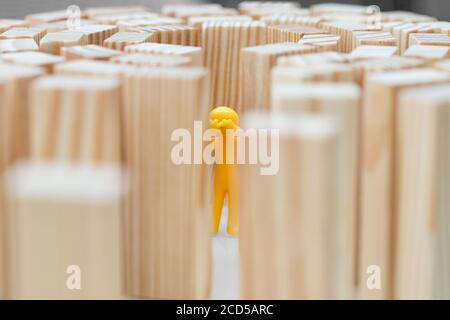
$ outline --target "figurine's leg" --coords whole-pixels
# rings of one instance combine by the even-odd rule
[[[225,194],[224,190],[218,186],[214,189],[213,208],[213,222],[212,220],[213,226],[213,233],[217,233],[219,229],[220,219],[221,217],[224,200]]]
[[[230,185],[230,188],[228,192],[228,216],[227,233],[231,235],[237,235],[238,231],[238,198],[237,185]]]

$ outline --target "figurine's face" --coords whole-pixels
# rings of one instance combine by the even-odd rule
[[[239,118],[237,114],[233,109],[226,107],[218,107],[210,112],[209,116],[210,126],[216,129],[232,129],[239,125]]]

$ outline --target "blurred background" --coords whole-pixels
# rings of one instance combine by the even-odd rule
[[[241,0],[217,0],[215,1],[187,0],[95,0],[0,0],[0,18],[19,18],[31,13],[64,9],[73,4],[83,7],[121,5],[140,4],[148,6],[155,9],[159,9],[163,3],[184,3],[207,2],[222,3],[224,6],[235,7]],[[308,6],[312,4],[324,2],[333,2],[357,4],[372,5],[378,5],[383,11],[394,10],[407,10],[430,15],[437,17],[442,20],[450,20],[450,1],[446,0],[352,0],[300,0],[301,6]]]

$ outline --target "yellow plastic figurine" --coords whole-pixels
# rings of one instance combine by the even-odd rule
[[[221,131],[222,139],[222,151],[223,163],[215,163],[214,169],[215,173],[214,178],[213,211],[213,229],[214,233],[218,232],[223,205],[225,197],[227,195],[228,203],[228,216],[227,233],[231,235],[236,235],[238,231],[238,176],[236,159],[231,163],[227,163],[226,159],[227,139],[226,133],[227,129],[235,130],[239,129],[239,118],[237,113],[233,109],[222,106],[216,108],[210,112],[209,116],[210,126],[213,128]],[[236,141],[233,141],[232,147],[236,146]],[[234,135],[232,138],[236,139]]]

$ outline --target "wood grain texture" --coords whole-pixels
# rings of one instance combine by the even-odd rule
[[[381,73],[370,76],[366,82],[363,109],[363,133],[361,175],[361,187],[360,198],[362,220],[361,228],[360,279],[367,279],[366,270],[368,266],[375,265],[380,266],[382,274],[380,290],[369,290],[365,285],[365,280],[361,284],[361,293],[363,298],[370,299],[392,299],[394,295],[393,287],[394,279],[394,243],[396,235],[394,227],[398,218],[395,205],[396,200],[394,176],[398,150],[394,147],[398,137],[395,135],[399,93],[402,89],[413,88],[428,84],[449,82],[449,74],[429,69],[412,69],[410,70]]]
[[[267,114],[260,113],[247,115],[243,120],[243,126],[249,128],[279,129],[279,172],[274,175],[261,175],[259,165],[240,165],[240,178],[242,189],[239,244],[241,299],[318,299],[337,298],[333,294],[330,280],[333,276],[330,267],[333,263],[329,234],[335,196],[337,164],[332,160],[336,154],[336,129],[332,120],[307,116],[300,117],[292,116],[276,118]]]
[[[207,70],[203,68],[183,68],[144,68],[134,71],[127,72],[125,82],[125,104],[124,112],[127,160],[127,168],[130,178],[130,190],[127,202],[126,231],[127,255],[127,295],[135,297],[181,299],[203,299],[209,296],[211,268],[211,207],[212,195],[206,174],[206,168],[201,165],[176,165],[171,159],[172,147],[176,144],[170,140],[175,129],[184,128],[192,133],[194,120],[206,120],[209,108],[208,87],[209,83]]]
[[[8,233],[7,237],[8,259],[8,299],[118,299],[122,297],[123,283],[122,252],[122,190],[120,170],[109,167],[99,167],[83,165],[67,166],[50,162],[49,164],[23,164],[15,167],[8,171],[8,208],[7,221]],[[69,290],[67,284],[73,271],[67,268],[74,265],[80,267],[81,290]]]

